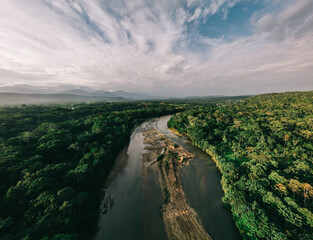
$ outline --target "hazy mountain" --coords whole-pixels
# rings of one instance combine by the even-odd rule
[[[127,99],[159,99],[162,97],[150,96],[150,95],[138,92],[129,92],[118,90],[120,91],[116,91],[112,92],[114,95]]]
[[[121,101],[126,99],[116,97],[116,98],[105,97],[89,96],[83,96],[71,94],[33,94],[13,93],[0,93],[0,105],[6,105],[29,104],[49,104],[72,103],[92,102],[107,101]]]
[[[72,94],[82,96],[87,96],[108,97],[112,98],[121,97],[127,99],[143,99],[160,98],[158,97],[152,96],[138,92],[130,92],[119,90],[114,91],[102,90],[95,90],[91,88],[84,86],[74,86],[68,85],[64,86],[44,87],[38,87],[25,84],[17,84],[19,85],[5,86],[0,87],[0,93],[17,93],[30,94],[34,93],[41,94]]]
[[[0,86],[0,92],[21,93],[29,93],[48,94],[65,93],[68,91],[69,94],[75,94],[70,92],[73,91],[77,91],[76,95],[80,95],[79,92],[80,90],[82,94],[83,92],[90,93],[94,91],[94,90],[88,87],[82,86],[65,85],[61,86],[51,86],[45,87],[39,86],[35,86],[24,84],[16,84],[18,85],[4,86]]]
[[[25,104],[48,103],[58,103],[81,102],[110,101],[133,100],[156,99],[159,97],[149,96],[149,95],[137,92],[128,92],[119,90],[115,91],[96,90],[86,87],[69,86],[51,87],[36,87],[24,84],[17,85],[11,86],[6,86],[0,87],[0,105]]]
[[[4,86],[0,87],[0,93],[23,93],[27,94],[34,93],[38,93],[39,88],[33,88],[35,87],[25,84],[17,84],[19,85],[8,86]],[[41,93],[44,93],[44,89],[40,89]]]
[[[84,96],[93,96],[102,97],[119,98],[130,99],[134,100],[151,99],[161,98],[159,97],[152,96],[138,92],[128,92],[120,90],[115,91],[111,91],[95,90],[89,89],[88,91],[77,88],[75,89],[71,89],[60,92],[60,93],[71,94],[79,95]]]
[[[57,93],[68,94],[73,94],[83,96],[87,96],[104,97],[108,97],[112,98],[121,97],[116,94],[113,93],[115,92],[110,91],[94,90],[90,89],[88,90],[84,90],[76,88],[77,89],[71,89],[59,92]]]

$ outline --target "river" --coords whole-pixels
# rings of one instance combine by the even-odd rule
[[[178,136],[170,131],[167,127],[167,122],[171,116],[166,116],[159,119],[148,120],[136,128],[132,133],[128,147],[126,145],[119,155],[113,172],[118,173],[114,179],[110,184],[106,191],[102,204],[103,211],[99,218],[99,230],[96,236],[95,240],[102,240],[106,239],[115,240],[165,240],[167,239],[160,209],[161,209],[162,197],[159,181],[158,170],[152,170],[143,182],[141,158],[145,151],[142,132],[152,128],[156,128],[162,132],[171,140],[182,146],[188,151],[194,154],[196,158],[190,162],[189,166],[184,167],[181,171],[181,176],[183,187],[187,200],[191,207],[195,209],[201,220],[203,226],[213,240],[234,240],[241,239],[239,234],[232,219],[231,214],[224,206],[222,202],[223,193],[220,183],[221,176],[214,163],[208,155],[193,145],[183,137]]]

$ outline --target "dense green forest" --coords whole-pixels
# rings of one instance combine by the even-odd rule
[[[308,240],[313,238],[313,92],[299,92],[299,93],[265,94],[238,101],[219,102],[197,99],[191,101],[141,102],[102,103],[69,105],[0,107],[0,239],[7,240],[24,239],[62,240],[89,239],[96,230],[103,183],[110,172],[117,154],[127,142],[134,126],[143,119],[180,112],[168,122],[168,126],[189,137],[193,143],[211,155],[222,174],[222,185],[225,193],[224,202],[230,208],[237,226],[244,239],[291,239]]]
[[[291,239],[308,240],[313,239],[313,121],[313,92],[300,92],[296,93],[268,94],[252,97],[248,99],[226,104],[208,105],[186,111],[178,114],[169,121],[169,127],[175,129],[180,133],[189,137],[195,145],[210,154],[215,161],[222,174],[222,186],[225,193],[224,202],[231,210],[237,226],[244,239]]]
[[[186,105],[182,104],[145,102],[141,103],[110,103],[84,104],[68,106],[32,106],[6,107],[0,107],[0,240],[7,240],[16,239],[31,240],[42,239],[46,240],[71,239],[89,239],[97,226],[101,196],[101,188],[114,162],[116,155],[128,140],[132,129],[140,119],[174,113],[184,110]]]

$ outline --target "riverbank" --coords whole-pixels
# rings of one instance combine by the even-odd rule
[[[203,226],[212,239],[217,240],[238,240],[242,239],[233,221],[231,212],[225,206],[222,200],[224,196],[224,192],[221,185],[221,176],[220,172],[212,158],[208,154],[197,147],[189,141],[186,136],[181,136],[174,134],[172,130],[167,127],[167,123],[172,116],[167,116],[160,119],[157,124],[157,128],[168,138],[173,142],[178,144],[188,151],[195,155],[194,160],[190,161],[188,167],[183,167],[180,171],[180,177],[185,195],[189,205],[196,211],[201,220]]]
[[[143,132],[145,148],[149,152],[143,154],[143,175],[145,176],[149,168],[156,168],[158,165],[159,173],[159,180],[161,185],[163,197],[162,211],[162,215],[167,235],[169,240],[181,240],[196,239],[207,240],[211,239],[202,226],[200,221],[194,209],[188,205],[181,183],[179,171],[184,164],[188,164],[190,160],[195,156],[171,141],[162,133],[156,129],[151,129]]]

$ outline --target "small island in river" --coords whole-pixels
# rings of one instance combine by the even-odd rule
[[[207,240],[211,239],[210,237],[203,227],[199,218],[193,208],[191,208],[187,202],[180,178],[180,173],[179,171],[184,164],[187,164],[195,156],[171,141],[162,133],[158,129],[153,128],[143,132],[145,147],[149,152],[143,154],[143,176],[145,177],[151,169],[158,168],[160,185],[162,189],[163,198],[162,211],[162,215],[167,235],[169,240],[185,240],[194,239]]]

